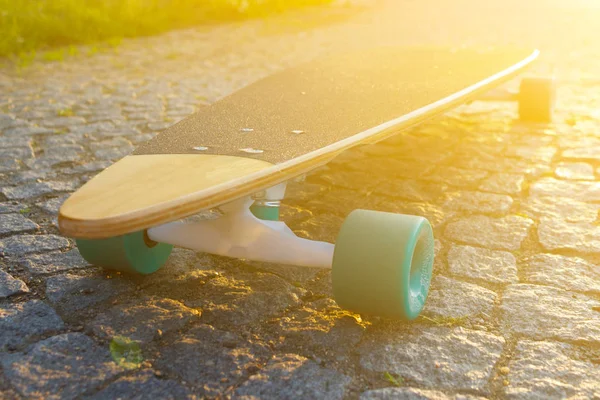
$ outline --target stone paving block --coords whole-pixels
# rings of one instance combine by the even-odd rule
[[[483,323],[485,318],[489,318],[498,295],[492,291],[479,286],[438,275],[433,278],[431,288],[423,312],[425,316],[430,317],[446,319],[453,319],[468,318],[471,322]]]
[[[301,206],[299,209],[300,213],[290,216],[286,222],[290,220],[297,222],[303,222],[313,217],[326,217],[331,216],[331,218],[339,217],[344,218],[351,212],[357,208],[368,209],[380,209],[385,208],[384,203],[389,207],[395,207],[396,202],[383,196],[374,194],[365,188],[357,189],[353,190],[340,187],[335,187],[323,193],[318,193],[304,201],[300,202]],[[325,178],[326,174],[318,176]],[[298,190],[302,190],[301,186]]]
[[[67,199],[68,195],[64,195],[62,196],[53,198],[43,202],[37,203],[35,205],[39,207],[45,212],[52,215],[57,216],[61,205]]]
[[[99,347],[88,337],[79,333],[71,333],[55,336],[37,343],[25,352],[4,355],[0,359],[6,377],[15,389],[23,396],[27,398],[52,399],[75,399],[80,397],[84,392],[95,389],[122,371],[111,359],[108,348]]]
[[[23,345],[33,339],[62,330],[64,325],[62,320],[51,307],[39,300],[32,300],[24,303],[8,304],[0,305],[0,349],[4,350],[18,347]]]
[[[129,147],[121,148],[117,148],[101,149],[94,151],[94,158],[101,160],[108,160],[115,161],[124,157],[130,154],[133,150],[133,146],[131,144]]]
[[[62,237],[55,235],[16,235],[0,240],[0,254],[4,254],[6,256],[18,256],[38,252],[57,250],[61,250],[67,248],[70,244],[68,240]]]
[[[499,218],[494,218],[483,216],[474,216],[462,219],[448,224],[445,231],[445,235],[448,239],[490,249],[511,250],[518,250],[533,224],[532,220],[518,216],[510,215],[510,216]]]
[[[543,218],[538,228],[538,235],[540,243],[545,249],[550,251],[562,249],[574,250],[583,253],[596,253],[600,251],[600,226],[592,223],[585,222],[571,223],[560,220],[547,218]]]
[[[524,174],[530,176],[539,176],[547,172],[551,171],[551,167],[546,162],[538,161],[532,161],[516,158],[503,157],[499,159],[496,153],[487,157],[485,157],[478,155],[465,158],[458,163],[457,166],[462,168],[476,170],[482,170],[492,172],[503,173]]]
[[[530,186],[530,195],[537,196],[566,197],[584,202],[596,202],[600,201],[600,182],[572,181],[558,180],[554,178],[542,178]]]
[[[313,240],[323,241],[331,243],[334,243],[345,218],[336,215],[328,214],[319,214],[305,221],[295,225],[294,229],[296,234],[301,237]]]
[[[20,166],[17,160],[11,159],[0,159],[0,172],[11,172],[16,171],[20,169]]]
[[[32,274],[49,274],[69,270],[83,268],[90,264],[82,257],[77,249],[74,249],[67,252],[57,252],[35,255],[30,255],[27,257],[19,260],[19,264],[28,270]]]
[[[309,353],[301,353],[309,357],[316,352],[334,356],[336,361],[347,358],[351,354],[362,338],[365,328],[358,316],[341,308],[331,299],[321,299],[286,314],[278,322],[281,336],[285,337],[283,347],[290,350],[300,348]]]
[[[133,289],[134,286],[133,282],[124,278],[117,278],[109,279],[102,276],[94,276],[90,277],[67,274],[49,277],[46,281],[46,294],[48,298],[52,303],[60,306],[65,311],[76,311],[88,308]]]
[[[0,136],[0,148],[21,147],[30,147],[32,142],[31,138],[18,136]]]
[[[117,148],[128,148],[134,150],[130,141],[122,137],[116,137],[108,140],[97,141],[90,144],[90,149],[94,152],[98,150],[101,150]]]
[[[252,376],[237,389],[232,397],[234,399],[245,399],[249,400],[258,398],[297,399],[303,398],[310,399],[324,398],[329,399],[344,399],[352,378],[333,370],[324,368],[312,361],[294,354],[286,354],[272,358],[260,372]]]
[[[28,183],[40,182],[44,180],[49,180],[57,177],[57,173],[49,168],[42,168],[44,169],[29,170],[21,171],[17,173],[12,174],[6,181],[7,184],[16,185],[22,185]]]
[[[360,396],[360,400],[485,400],[484,397],[469,395],[458,394],[448,395],[438,391],[410,388],[385,388],[381,389],[371,390],[362,393]]]
[[[177,377],[193,387],[196,394],[207,397],[213,397],[222,393],[228,388],[237,386],[249,377],[250,371],[255,372],[269,355],[269,351],[262,345],[249,342],[243,339],[238,334],[218,330],[208,325],[200,325],[179,338],[171,345],[163,345],[160,349],[160,356],[154,366]]]
[[[11,275],[1,270],[0,271],[0,298],[5,298],[16,294],[20,294],[29,292],[29,289],[26,284],[22,280],[15,278]]]
[[[403,180],[398,179],[386,181],[374,189],[374,192],[380,194],[392,197],[399,200],[402,199],[417,202],[428,202],[438,199],[447,189],[447,184],[443,183],[436,184],[413,180]]]
[[[444,208],[459,211],[467,211],[486,214],[484,213],[504,214],[512,207],[513,200],[510,196],[504,195],[473,191],[462,191],[458,192],[446,193],[446,200],[443,205]]]
[[[151,131],[162,131],[171,126],[173,123],[169,121],[165,121],[167,122],[154,122],[148,123],[147,128]]]
[[[432,163],[427,163],[420,161],[399,159],[392,157],[371,156],[350,163],[344,164],[347,168],[361,171],[367,171],[373,180],[378,174],[378,171],[386,176],[393,178],[420,179],[429,174],[433,167]]]
[[[84,150],[81,145],[89,140],[84,136],[79,134],[73,133],[63,133],[65,134],[55,135],[49,136],[45,138],[43,148],[53,150],[60,149],[57,151],[51,151],[50,154],[58,152],[59,153],[64,153],[83,152]]]
[[[258,322],[278,314],[289,307],[300,304],[298,296],[299,290],[279,277],[271,274],[257,272],[237,274],[233,277],[223,275],[215,277],[196,289],[195,293],[191,294],[192,299],[185,300],[184,304],[189,307],[202,309],[203,320],[213,324],[221,324],[225,323],[239,326]],[[181,288],[182,283],[176,285]]]
[[[334,194],[340,194],[343,198],[345,191],[339,189],[346,189],[350,192],[356,193],[359,190],[369,193],[376,186],[381,183],[381,180],[364,170],[356,170],[342,169],[346,164],[342,164],[339,168],[332,167],[322,171],[317,175],[319,179],[326,183],[328,187],[334,190]]]
[[[440,167],[434,170],[435,171],[424,178],[424,179],[449,185],[459,187],[469,187],[485,178],[489,173],[483,170],[476,170],[459,168],[450,166],[451,167]]]
[[[99,138],[122,137],[127,137],[134,136],[140,134],[140,130],[136,127],[132,125],[133,126],[127,126],[129,125],[122,124],[109,131],[105,131],[97,132],[94,136]]]
[[[389,199],[389,200],[381,202],[377,208],[371,208],[379,211],[413,215],[425,217],[431,224],[434,228],[442,224],[447,219],[453,216],[454,212],[444,212],[442,208],[435,205],[426,203],[400,202]],[[358,208],[364,209],[367,207],[363,206]]]
[[[8,388],[0,386],[0,391],[1,391],[3,398],[3,400],[21,400],[21,396],[18,395],[12,388]],[[8,383],[4,378],[4,382],[0,382],[0,385],[4,384],[8,386]]]
[[[33,149],[29,146],[22,146],[20,147],[0,147],[0,158],[10,158],[22,160],[32,158],[34,157]]]
[[[529,283],[545,285],[578,292],[596,294],[600,294],[600,267],[585,260],[577,257],[567,257],[559,255],[549,254],[538,254],[524,260],[520,267],[525,281]]]
[[[129,138],[133,144],[138,145],[146,142],[154,138],[157,135],[154,133],[141,133],[143,134],[139,134],[132,136],[129,137]]]
[[[12,136],[19,137],[37,135],[47,134],[51,134],[55,132],[53,129],[49,129],[44,127],[30,126],[20,126],[7,129],[2,133],[8,136]]]
[[[112,163],[109,161],[93,161],[91,162],[85,163],[69,168],[61,170],[62,173],[69,174],[78,174],[83,173],[96,172],[101,171],[109,167]]]
[[[92,112],[89,116],[83,115],[89,123],[107,122],[120,123],[124,122],[124,117],[121,112],[122,111],[118,110],[105,112],[96,111]]]
[[[557,152],[557,148],[552,146],[508,146],[504,155],[512,157],[516,157],[528,160],[537,160],[549,163]]]
[[[592,148],[600,147],[600,139],[597,137],[588,135],[584,136],[580,136],[575,134],[576,135],[560,135],[558,138],[559,147],[562,149]]]
[[[76,125],[80,125],[86,123],[85,119],[78,117],[72,116],[74,117],[62,117],[48,118],[44,119],[39,122],[41,126],[49,128],[67,128]]]
[[[39,120],[44,119],[48,119],[56,117],[56,110],[46,104],[41,103],[40,100],[35,100],[29,97],[28,102],[29,104],[22,110],[18,113],[19,117],[36,124]],[[32,109],[27,106],[36,106],[36,108]]]
[[[46,182],[32,183],[15,187],[8,187],[2,188],[1,192],[10,200],[18,200],[36,197],[55,192],[73,191],[78,185],[78,181],[73,182]]]
[[[17,213],[22,209],[25,207],[18,204],[20,203],[14,202],[2,202],[4,203],[0,203],[0,214]]]
[[[448,252],[447,258],[449,270],[452,274],[469,278],[485,281],[490,283],[499,284],[513,283],[518,281],[516,259],[511,253],[504,251],[500,251],[468,246],[461,246],[453,245]]]
[[[29,219],[20,214],[4,214],[0,219],[0,235],[15,234],[29,232],[37,230],[39,227],[38,225]]]
[[[600,205],[586,203],[566,197],[542,196],[531,196],[521,203],[521,209],[527,214],[534,216],[563,220],[569,222],[594,222],[598,217],[598,212],[600,209]],[[569,194],[563,192],[563,196]]]
[[[164,299],[156,298],[142,298],[126,304],[116,306],[98,315],[89,325],[94,334],[108,339],[115,336],[123,336],[141,343],[147,343],[163,334],[180,329],[187,324],[190,320],[200,318],[200,312],[186,307],[179,302],[169,299]]]
[[[105,131],[111,131],[115,129],[115,125],[113,123],[106,121],[101,122],[96,122],[90,123],[83,125],[78,125],[70,126],[69,129],[70,132],[75,133],[79,135],[87,135]]]
[[[428,388],[485,392],[488,381],[491,377],[494,366],[499,359],[505,342],[503,338],[488,333],[460,328],[427,327],[412,325],[408,332],[384,331],[373,328],[359,347],[360,364],[364,369],[381,374],[386,372],[397,375]]]
[[[474,142],[467,140],[461,140],[454,150],[454,155],[461,160],[476,156],[480,157],[482,159],[489,160],[494,158],[498,154],[503,154],[509,151],[505,143],[495,141],[481,142],[483,141]],[[466,112],[463,112],[455,116],[457,117],[456,126],[457,129],[468,120],[477,121],[483,121],[481,112],[477,112],[477,115],[475,119],[470,118],[473,116]],[[486,107],[482,102],[479,106]],[[486,110],[480,109],[481,111],[486,112],[491,110]]]
[[[585,296],[556,288],[526,284],[515,284],[507,287],[503,295],[500,308],[503,314],[502,319],[502,328],[510,332],[523,335],[533,339],[544,340],[550,339],[571,342],[586,342],[596,344],[600,344],[600,314],[597,310],[600,306],[600,302]]]
[[[586,163],[564,163],[559,163],[555,169],[555,175],[559,178],[573,180],[595,180],[594,172],[594,168],[590,164]]]
[[[169,400],[196,399],[189,390],[173,380],[161,379],[156,378],[153,371],[145,370],[130,376],[125,376],[120,378],[95,394],[90,396],[82,397],[87,400],[122,399],[134,400],[151,399]]]
[[[26,199],[32,197],[37,197],[45,194],[52,193],[52,188],[45,182],[37,182],[21,186],[12,187],[8,187],[2,188],[2,193],[7,199],[12,200],[17,200]]]
[[[213,277],[221,275],[222,269],[218,268],[213,258],[219,256],[213,256],[208,254],[198,253],[188,249],[174,247],[164,266],[152,274],[143,276],[142,286],[146,286],[151,290],[157,287],[166,287],[165,291],[161,292],[161,296],[171,298],[171,294],[180,292],[176,286],[183,285],[188,285],[196,290],[201,285]]]
[[[600,366],[596,363],[582,360],[576,357],[574,347],[568,344],[543,341],[540,342],[525,340],[518,343],[513,357],[508,366],[510,371],[507,377],[509,385],[504,388],[505,395],[509,398],[514,399],[530,398],[535,399],[585,399],[600,398]]]
[[[143,121],[146,121],[151,118],[152,113],[150,112],[132,112],[127,114],[127,116],[128,120],[133,121],[140,121],[140,123],[143,123]],[[174,121],[177,122],[179,121]]]
[[[494,173],[484,180],[483,180],[478,190],[495,193],[504,194],[519,194],[522,190],[522,186],[525,180],[523,175],[506,173]]]
[[[0,130],[3,130],[7,128],[21,124],[21,125],[26,124],[26,121],[14,119],[16,118],[12,115],[7,114],[3,113],[0,113]]]
[[[572,159],[598,160],[600,160],[600,146],[588,146],[586,147],[569,149],[562,152],[562,157]]]
[[[65,144],[61,145],[54,145],[51,147],[51,151],[47,151],[43,154],[35,159],[24,161],[29,168],[34,169],[48,168],[63,163],[69,163],[79,161],[85,152],[82,146],[74,144]]]
[[[282,278],[296,287],[301,288],[305,286],[307,282],[308,282],[315,278],[322,270],[318,268],[308,268],[304,266],[296,266],[281,264],[261,262],[246,261],[245,263],[258,271],[271,273]]]

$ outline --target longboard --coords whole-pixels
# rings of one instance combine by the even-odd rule
[[[282,72],[257,82],[223,99],[169,128],[88,182],[64,203],[59,212],[59,226],[64,235],[82,238],[105,238],[137,231],[188,216],[197,212],[261,190],[307,172],[327,162],[346,149],[362,143],[379,141],[465,102],[515,76],[538,56],[538,51],[522,50],[409,50],[386,48],[333,56]]]
[[[70,197],[60,208],[59,225],[63,234],[75,237],[81,254],[91,263],[111,269],[146,274],[154,272],[164,264],[174,245],[210,253],[259,261],[327,268],[332,268],[333,294],[339,305],[358,312],[407,319],[416,318],[421,311],[428,293],[433,264],[433,230],[426,218],[355,209],[346,219],[334,244],[298,238],[274,213],[285,191],[285,182],[326,163],[340,153],[356,145],[377,142],[470,100],[518,74],[538,57],[538,52],[529,50],[458,50],[381,48],[329,56],[265,78],[223,99],[169,128],[92,179]],[[522,81],[518,98],[521,117],[548,115],[553,98],[551,81],[534,80]],[[177,220],[217,206],[223,214],[218,218],[191,222]]]

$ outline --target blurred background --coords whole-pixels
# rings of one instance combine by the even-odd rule
[[[115,43],[122,38],[156,34],[174,29],[183,28],[199,24],[263,16],[285,10],[332,2],[332,0],[0,0],[0,56],[12,55],[49,47],[88,43],[105,40]]]

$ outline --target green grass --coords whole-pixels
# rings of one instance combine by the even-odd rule
[[[126,369],[134,369],[139,368],[142,362],[144,361],[141,349],[138,343],[126,337],[120,336],[114,336],[109,345],[109,350],[114,361],[120,366]]]
[[[121,38],[151,35],[174,29],[187,27],[204,23],[255,17],[282,11],[286,9],[331,2],[333,0],[0,0],[0,56],[16,56],[20,59],[34,58],[36,50],[97,42],[104,42],[112,46],[119,45]],[[53,54],[47,57],[54,60],[61,60],[65,52]]]
[[[403,378],[399,375],[394,375],[386,371],[385,373],[384,371],[384,378],[390,383],[394,386],[399,387],[403,386]]]

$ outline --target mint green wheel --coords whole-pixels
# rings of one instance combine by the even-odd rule
[[[76,240],[79,251],[84,258],[90,263],[104,268],[126,272],[144,274],[150,274],[158,270],[167,260],[172,250],[172,245],[154,242],[149,239],[144,231],[140,231],[121,236],[104,239],[78,239]]]
[[[554,79],[550,78],[526,78],[521,81],[518,97],[518,102],[519,116],[522,121],[547,123],[552,121],[553,112],[556,99],[556,87]]]
[[[345,220],[338,236],[334,251],[332,275],[333,291],[336,302],[342,307],[359,313],[410,320],[416,318],[423,308],[429,289],[433,267],[434,243],[432,228],[428,221],[422,217],[363,210],[355,210]]]
[[[255,217],[262,220],[277,221],[279,220],[279,201],[266,202],[262,201],[261,202],[257,201],[249,208]]]

